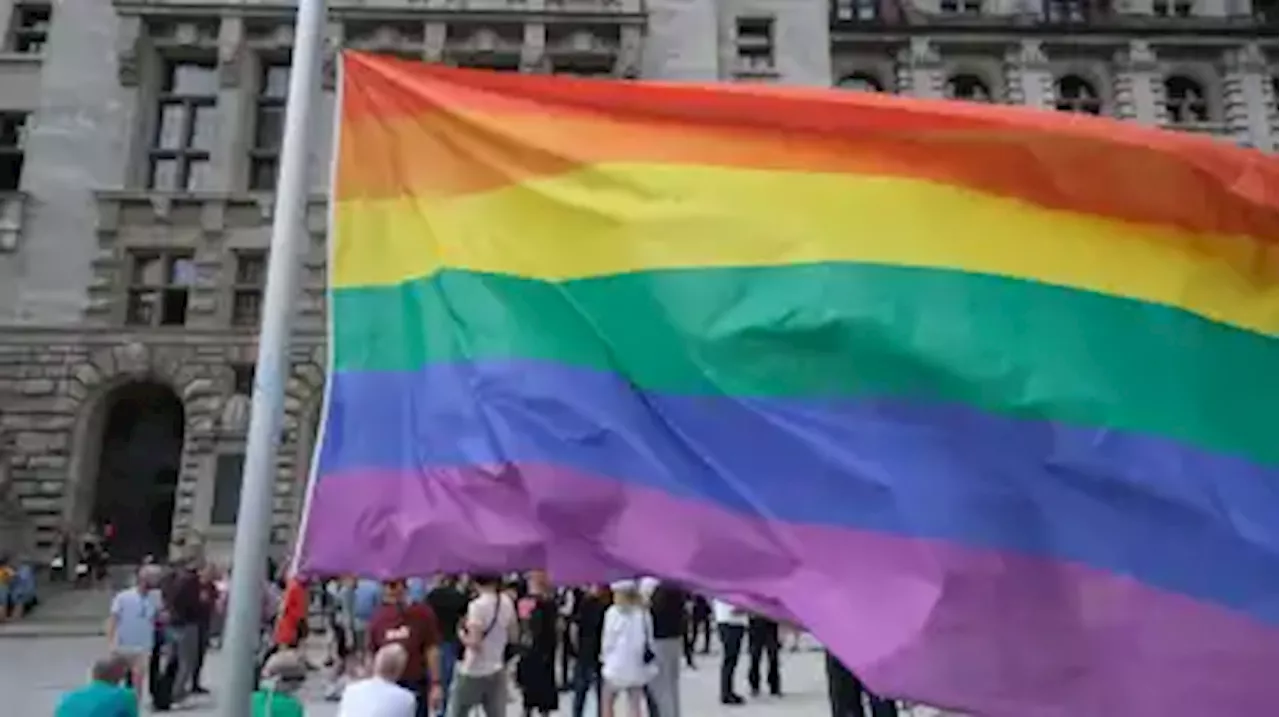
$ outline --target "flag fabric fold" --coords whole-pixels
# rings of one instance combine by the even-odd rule
[[[546,567],[563,582],[653,573],[802,622],[879,692],[990,715],[1273,714],[1277,709],[1277,168],[1274,158],[1207,140],[1097,119],[999,107],[814,90],[615,82],[483,73],[347,52],[343,58],[329,259],[329,382],[300,555],[304,573],[392,575]]]

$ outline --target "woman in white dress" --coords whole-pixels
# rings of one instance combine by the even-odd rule
[[[601,658],[603,682],[601,701],[601,717],[614,717],[616,696],[623,694],[629,717],[643,717],[644,686],[655,677],[658,669],[654,658],[652,624],[649,611],[644,608],[636,581],[626,580],[612,583],[613,603],[605,612],[601,648]]]

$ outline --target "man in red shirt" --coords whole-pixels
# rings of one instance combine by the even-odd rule
[[[428,717],[438,711],[443,695],[442,688],[437,679],[440,674],[439,646],[441,641],[436,616],[428,604],[410,603],[405,599],[405,585],[403,580],[392,580],[384,583],[382,594],[383,602],[371,617],[368,629],[369,654],[373,655],[384,645],[398,642],[407,652],[407,662],[399,684],[417,695],[417,717]]]

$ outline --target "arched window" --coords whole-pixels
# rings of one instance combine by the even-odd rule
[[[877,78],[867,73],[854,73],[841,78],[837,83],[838,88],[858,91],[877,92],[883,92],[884,88]]]
[[[945,96],[949,99],[963,100],[988,103],[993,102],[994,98],[990,89],[984,81],[972,74],[959,74],[951,77],[947,80],[945,88]]]
[[[1074,75],[1068,75],[1057,79],[1055,107],[1061,111],[1076,112],[1094,115],[1101,114],[1102,102],[1095,88],[1087,79]]]
[[[1210,118],[1209,107],[1205,92],[1201,84],[1186,76],[1176,75],[1167,78],[1164,83],[1167,116],[1169,124],[1184,125],[1208,122]]]

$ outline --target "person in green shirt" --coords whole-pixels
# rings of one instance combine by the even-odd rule
[[[299,654],[292,650],[285,650],[272,655],[263,668],[262,688],[252,694],[251,717],[304,717],[304,709],[302,704],[294,695],[306,679],[306,671],[305,664]]]
[[[117,654],[94,662],[89,684],[64,694],[55,710],[54,717],[138,717],[139,713],[137,697],[132,690],[122,686],[130,671],[130,662],[124,657]]]

